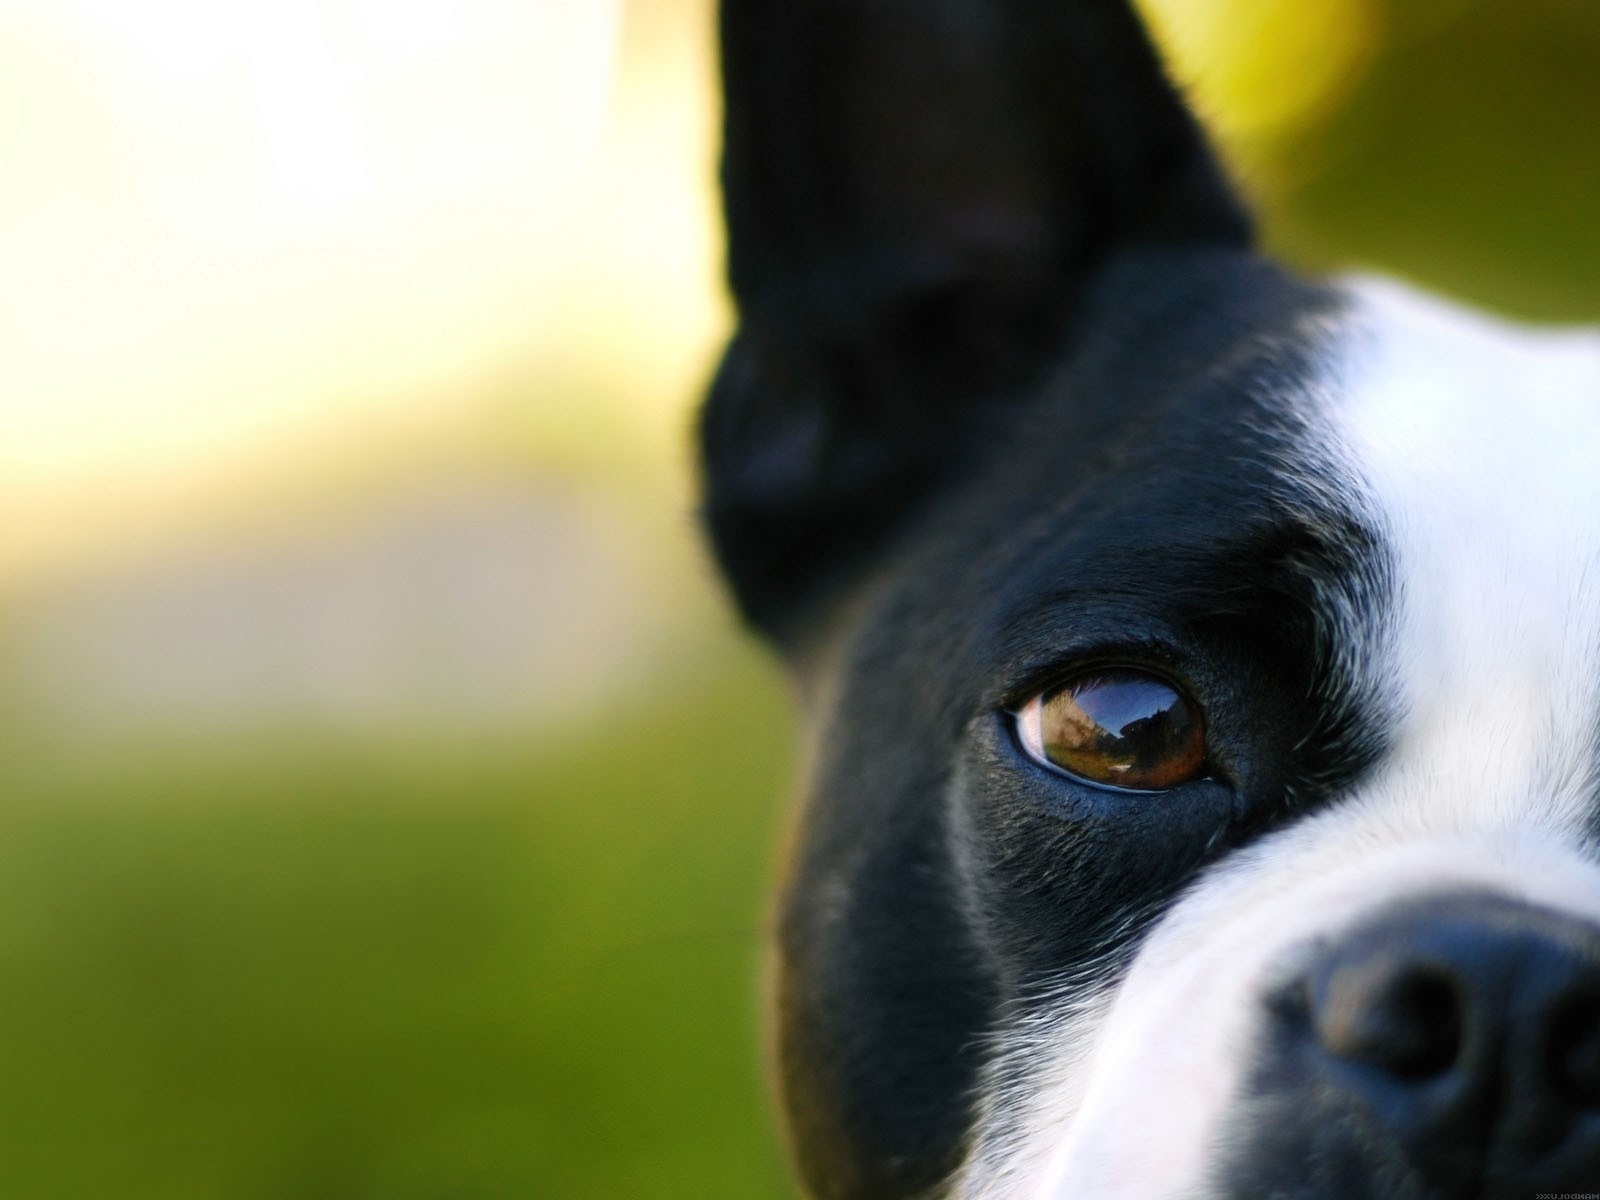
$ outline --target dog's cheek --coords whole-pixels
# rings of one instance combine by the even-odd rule
[[[969,731],[970,752],[958,766],[952,783],[949,827],[967,909],[995,960],[996,973],[1014,988],[1027,991],[1081,971],[1088,963],[1121,959],[1143,929],[1223,847],[1237,806],[1229,787],[1204,779],[1162,793],[1132,794],[1093,788],[1037,766],[1020,753],[1002,721],[984,716]]]
[[[778,905],[774,1009],[777,1058],[793,1153],[809,1194],[834,1200],[888,1200],[926,1195],[959,1164],[971,1123],[971,1096],[979,1075],[995,997],[956,894],[942,818],[947,782],[940,758],[915,752],[924,738],[887,739],[883,731],[908,718],[892,701],[899,689],[870,673],[849,689],[810,788]]]

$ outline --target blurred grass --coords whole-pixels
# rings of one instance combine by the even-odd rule
[[[789,1195],[762,1095],[756,995],[765,867],[788,754],[782,698],[769,671],[741,657],[680,693],[651,699],[567,745],[433,750],[303,742],[229,750],[153,746],[90,762],[36,760],[0,818],[0,1176],[6,1195],[426,1200],[526,1197],[747,1197]]]
[[[1359,264],[1416,280],[1471,303],[1531,320],[1592,322],[1600,317],[1600,278],[1594,205],[1600,193],[1600,158],[1590,124],[1600,98],[1600,7],[1566,0],[1427,0],[1423,4],[1389,0],[1386,43],[1340,108],[1318,127],[1300,132],[1274,150],[1275,172],[1295,184],[1274,197],[1267,226],[1276,248],[1300,264],[1327,269]]]

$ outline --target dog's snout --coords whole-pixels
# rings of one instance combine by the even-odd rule
[[[1396,908],[1315,951],[1304,968],[1277,996],[1278,1047],[1298,1059],[1324,1097],[1368,1127],[1383,1130],[1398,1142],[1405,1158],[1429,1180],[1476,1175],[1487,1185],[1496,1180],[1551,1184],[1593,1172],[1600,1157],[1600,925],[1500,896],[1437,896]]]

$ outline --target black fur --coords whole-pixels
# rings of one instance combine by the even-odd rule
[[[1248,244],[1250,225],[1186,110],[1168,85],[1136,20],[1121,0],[728,0],[721,12],[726,105],[723,166],[730,280],[741,318],[704,413],[705,510],[712,538],[748,617],[769,631],[789,631],[964,457],[962,449],[986,406],[1028,384],[1061,349],[1083,281],[1119,248],[1147,244]]]
[[[889,1200],[926,1194],[963,1160],[990,1032],[1090,965],[1113,970],[1133,940],[1202,866],[1352,778],[1381,747],[1386,708],[1334,668],[1332,598],[1389,587],[1374,536],[1350,513],[1324,510],[1290,468],[1302,421],[1292,404],[1316,357],[1309,319],[1334,312],[1335,299],[1252,256],[1248,221],[1125,5],[1104,0],[726,0],[723,16],[729,265],[741,319],[702,419],[706,523],[745,614],[790,656],[824,722],[779,910],[778,1046],[792,1139],[805,1183],[816,1197]],[[1024,759],[1004,711],[1074,663],[1143,663],[1183,682],[1207,711],[1211,773],[1160,797],[1116,801]]]
[[[781,903],[780,1056],[801,1167],[819,1197],[917,1196],[963,1157],[987,1034],[1093,964],[1111,967],[1200,867],[1349,781],[1378,749],[1389,712],[1377,697],[1349,694],[1339,722],[1308,698],[1342,689],[1315,648],[1334,635],[1322,598],[1363,572],[1371,539],[1348,515],[1320,511],[1269,463],[1297,419],[1281,398],[1295,393],[1306,365],[1294,341],[1278,336],[1328,300],[1251,259],[1211,253],[1122,262],[1095,289],[1077,354],[989,439],[967,479],[928,505],[881,560],[883,581],[859,600],[843,642],[817,652],[838,655],[827,733],[811,776],[803,833]],[[1183,681],[1208,713],[1212,776],[1156,798],[1113,797],[1032,765],[1017,749],[1003,711],[1073,663],[1142,662]]]

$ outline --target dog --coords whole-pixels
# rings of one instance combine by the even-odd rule
[[[1128,5],[1113,0],[725,0],[721,16],[728,273],[739,316],[699,421],[704,524],[742,615],[788,663],[806,716],[800,805],[775,912],[772,1024],[789,1140],[805,1189],[826,1200],[1517,1199],[1600,1189],[1600,338],[1515,327],[1379,279],[1304,280],[1256,253],[1251,219]]]

